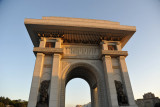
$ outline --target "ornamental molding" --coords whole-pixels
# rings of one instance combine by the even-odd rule
[[[102,50],[102,55],[106,55],[115,56],[128,56],[128,52],[127,51],[123,51],[109,50]]]
[[[128,56],[128,52],[127,51],[123,51],[109,50],[104,50],[100,51],[102,50],[97,46],[64,46],[61,48],[48,48],[34,47],[33,52],[36,53],[51,54],[56,54],[54,55],[58,54],[56,55],[60,54],[64,54],[62,56],[62,58],[72,58],[70,59],[74,58],[79,59],[79,58],[81,59],[85,58],[83,59],[100,59],[101,57],[101,55],[105,55],[105,58],[110,57],[115,57],[119,56],[119,57],[121,60],[125,58],[125,56]]]
[[[33,52],[35,53],[39,53],[52,54],[57,53],[62,54],[63,53],[63,49],[61,48],[46,48],[34,47]]]
[[[34,33],[38,36],[36,37],[42,38],[46,37],[47,38],[62,38],[64,44],[65,43],[76,43],[91,44],[99,44],[102,40],[113,41],[121,41],[122,39],[126,34],[122,33],[106,32],[108,33],[98,32],[99,33],[95,32],[84,32],[74,31],[70,31],[54,30],[56,31],[48,32],[44,32],[38,31]]]

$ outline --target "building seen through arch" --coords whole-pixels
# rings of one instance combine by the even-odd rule
[[[87,102],[91,102],[91,96],[90,92],[91,93],[89,84],[83,79],[79,78],[75,78],[75,79],[70,80],[67,84],[65,92],[65,107],[76,107],[76,105],[83,105],[89,103]]]
[[[138,106],[139,107],[160,107],[160,100],[157,96],[156,98],[155,95],[153,93],[149,92],[147,94],[146,92],[143,96],[143,99],[137,99],[136,102]]]
[[[75,18],[53,17],[42,17],[42,19],[25,19],[25,25],[27,29],[31,39],[34,46],[33,52],[35,53],[36,59],[32,82],[30,94],[29,99],[28,107],[65,107],[65,95],[66,85],[71,79],[76,78],[81,78],[85,80],[89,85],[91,89],[91,107],[118,107],[122,106],[129,107],[137,107],[135,103],[130,81],[126,64],[125,59],[128,55],[128,51],[122,51],[122,49],[135,32],[137,27],[132,26],[128,26],[122,25],[118,22],[107,21],[105,20],[85,19]]]
[[[87,103],[89,104],[80,105],[76,105],[76,107],[91,107],[91,102]]]

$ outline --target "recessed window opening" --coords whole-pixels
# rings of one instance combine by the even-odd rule
[[[71,80],[67,83],[66,87],[65,102],[65,107],[75,107],[79,105],[79,106],[81,105],[85,105],[91,102],[91,96],[90,87],[88,83],[84,80],[80,78],[76,78]]]
[[[108,50],[117,50],[116,45],[108,45]]]
[[[46,46],[45,47],[51,48],[55,48],[55,42],[46,42]]]

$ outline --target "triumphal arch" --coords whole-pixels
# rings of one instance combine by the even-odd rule
[[[125,60],[128,54],[128,51],[122,51],[122,49],[135,32],[137,27],[132,26],[128,26],[120,25],[120,23],[103,20],[87,19],[74,18],[54,17],[42,17],[42,19],[25,19],[25,25],[27,29],[31,39],[34,45],[33,51],[36,57],[36,59],[32,82],[30,94],[29,99],[28,107],[65,107],[65,89],[67,84],[71,79],[76,78],[81,78],[87,81],[90,87],[91,95],[91,103],[92,107],[129,107],[136,107],[129,77]]]

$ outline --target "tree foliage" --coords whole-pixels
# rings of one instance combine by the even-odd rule
[[[18,100],[12,100],[7,97],[6,98],[4,97],[0,97],[0,107],[5,107],[6,105],[10,105],[12,107],[27,107],[28,102],[20,99]]]

